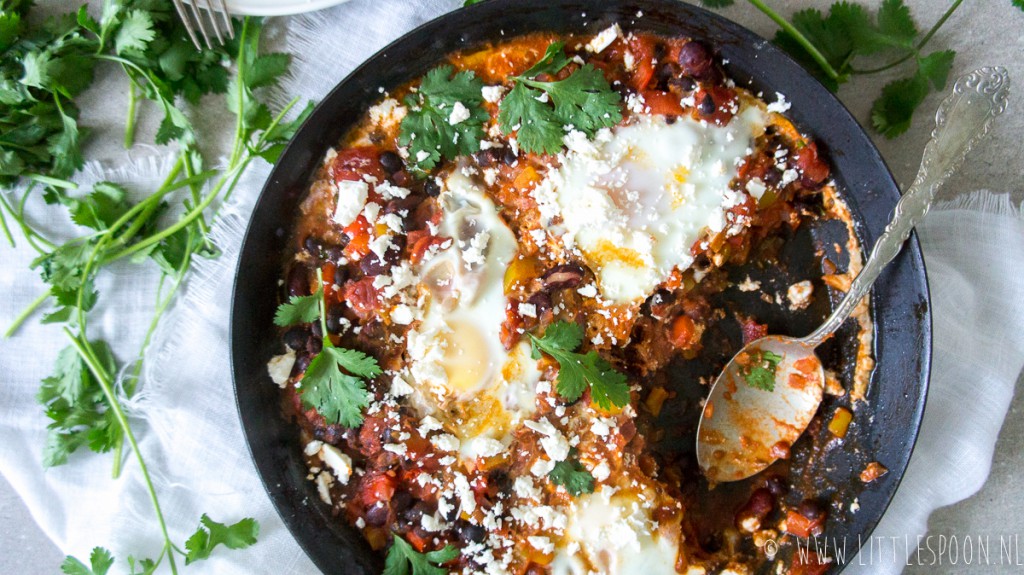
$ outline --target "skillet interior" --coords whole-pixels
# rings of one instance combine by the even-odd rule
[[[272,322],[284,247],[310,178],[328,146],[333,146],[379,96],[378,87],[390,89],[424,73],[447,53],[501,38],[541,30],[592,34],[617,21],[627,30],[644,30],[668,36],[687,36],[708,41],[725,61],[728,74],[739,84],[768,95],[781,91],[793,105],[786,115],[827,149],[835,180],[853,215],[863,247],[868,250],[883,229],[899,196],[894,180],[871,141],[839,101],[791,59],[762,38],[732,22],[697,7],[672,0],[493,0],[445,15],[413,31],[379,52],[337,85],[320,104],[280,158],[258,200],[244,240],[235,281],[231,325],[232,368],[240,417],[254,461],[271,499],[291,532],[316,564],[326,573],[380,573],[381,562],[356,532],[335,519],[317,497],[298,446],[298,427],[281,417],[279,389],[270,381],[264,366],[280,344]],[[876,365],[867,409],[861,410],[859,446],[871,459],[880,461],[891,471],[859,495],[860,511],[828,525],[827,537],[847,537],[855,552],[857,536],[866,537],[880,519],[899,484],[915,442],[925,402],[931,353],[930,310],[924,265],[915,235],[878,281],[872,295]],[[823,469],[827,481],[838,484],[853,482],[865,459],[857,456],[838,456]]]

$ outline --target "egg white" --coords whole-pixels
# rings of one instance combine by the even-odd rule
[[[437,231],[439,236],[452,238],[452,244],[429,259],[420,273],[425,298],[421,322],[409,335],[408,345],[413,383],[434,404],[433,414],[460,442],[459,452],[465,458],[488,457],[505,448],[511,441],[510,430],[535,410],[536,385],[541,375],[525,341],[507,352],[500,340],[501,325],[505,319],[507,302],[503,284],[505,270],[518,249],[515,236],[498,214],[497,208],[475,181],[461,169],[456,169],[446,180],[440,200],[443,208],[443,217]]]
[[[568,151],[561,156],[561,166],[552,170],[533,192],[542,213],[550,221],[560,214],[563,244],[578,251],[597,276],[601,296],[620,304],[645,298],[677,268],[685,269],[692,263],[691,248],[705,228],[716,234],[726,228],[725,210],[744,201],[744,193],[731,190],[729,184],[736,177],[739,165],[752,151],[754,140],[764,132],[767,116],[758,105],[744,105],[728,125],[720,126],[682,116],[670,124],[664,116],[639,115],[628,125],[600,131],[593,142],[577,131],[566,136]]]

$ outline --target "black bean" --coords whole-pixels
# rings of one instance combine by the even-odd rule
[[[325,246],[323,250],[323,258],[327,261],[337,262],[343,257],[343,247],[337,246]],[[348,235],[341,234],[347,244],[348,240]]]
[[[400,261],[402,253],[406,245],[406,236],[395,235],[392,239],[391,243],[386,250],[384,256],[384,261],[389,267],[395,265]]]
[[[390,511],[386,505],[382,503],[379,503],[369,508],[368,508],[364,514],[364,518],[367,525],[375,527],[379,527],[384,525],[388,522]]]
[[[707,75],[713,67],[713,63],[710,50],[704,45],[697,41],[690,41],[682,46],[678,58],[678,62],[685,74],[698,78],[702,78]]]
[[[681,91],[690,92],[696,88],[696,83],[691,76],[681,75],[669,78],[668,83],[669,85],[678,87]]]
[[[384,170],[389,174],[393,174],[403,168],[403,162],[400,156],[396,152],[388,150],[382,153],[380,156],[379,160]]]
[[[655,73],[655,77],[658,90],[667,91],[671,81],[679,75],[678,66],[674,63],[666,61],[660,64]]]
[[[823,519],[828,511],[818,501],[810,499],[806,499],[798,505],[797,511],[799,514],[812,521],[817,521]]]
[[[413,505],[402,512],[402,517],[409,523],[415,525],[419,525],[424,514],[425,515],[432,515],[429,505],[422,501],[416,501]],[[457,515],[457,509],[452,512],[453,515]],[[454,516],[448,520],[454,520]]]
[[[518,161],[518,157],[514,150],[510,147],[505,147],[502,157],[503,164],[510,166],[514,165]]]
[[[545,287],[552,290],[566,289],[578,287],[582,282],[584,271],[582,267],[576,264],[562,264],[553,267],[545,272],[542,278]]]
[[[321,239],[316,237],[317,236],[309,235],[303,242],[303,244],[305,251],[315,258],[321,257],[323,247]]]
[[[310,331],[306,328],[297,326],[290,329],[284,333],[283,340],[286,345],[293,350],[298,350],[306,348],[306,343],[310,336]]]
[[[424,192],[427,196],[432,197],[437,197],[440,193],[440,187],[434,178],[428,177],[424,183],[423,188]]]
[[[480,543],[484,541],[487,535],[487,531],[484,527],[466,522],[459,522],[456,527],[460,541],[465,544],[476,543]]]
[[[789,490],[789,488],[785,481],[781,476],[773,475],[766,478],[763,485],[776,497],[780,497],[786,494]]]
[[[335,334],[342,332],[342,320],[344,317],[344,307],[336,305],[328,308],[326,317],[325,319],[328,331]]]
[[[402,216],[401,212],[409,212],[422,202],[422,196],[411,194],[403,198],[399,198],[389,201],[384,207],[382,211],[383,214],[397,213]]]
[[[495,148],[490,148],[486,149],[480,150],[473,155],[480,167],[490,167],[499,161],[502,153],[501,149]]]
[[[361,258],[359,262],[360,270],[367,276],[378,276],[387,272],[389,266],[375,253],[371,252]]]
[[[715,103],[713,99],[710,94],[705,94],[701,100],[698,105],[698,111],[701,115],[708,116],[714,113],[716,108]]]
[[[413,501],[412,495],[406,491],[397,491],[391,499],[391,506],[395,513],[402,513],[412,505]]]
[[[539,291],[530,296],[527,300],[527,304],[533,304],[536,308],[536,314],[538,318],[542,317],[544,313],[552,309],[552,302],[550,293],[543,291]]]
[[[308,271],[302,264],[294,264],[288,272],[287,287],[288,296],[306,296],[310,295],[310,289]]]
[[[292,369],[291,376],[294,377],[305,372],[312,360],[312,355],[306,352],[300,351],[297,355]]]

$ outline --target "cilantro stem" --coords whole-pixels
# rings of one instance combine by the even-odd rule
[[[19,209],[15,210],[4,195],[0,193],[0,210],[6,209],[11,216],[16,222],[23,235],[28,242],[38,253],[43,254],[57,246],[41,235],[27,223],[24,217],[24,210],[25,200],[31,191],[31,187],[26,192],[19,204]]]
[[[323,346],[326,347],[335,347],[334,346],[327,329],[326,320],[326,289],[323,283],[322,271],[318,266],[317,271],[317,278],[319,291],[321,295],[318,302],[319,312],[319,319],[323,336]]]
[[[84,336],[76,336],[65,326],[64,332],[99,384],[118,423],[132,448],[141,472],[163,536],[165,549],[173,547],[159,501],[147,467],[136,440],[122,408],[115,395],[108,375],[96,359],[88,344],[83,342]],[[173,553],[167,553],[171,573],[177,575],[177,569]]]
[[[128,86],[129,90],[128,95],[128,108],[126,116],[126,121],[123,146],[127,149],[131,148],[134,144],[134,140],[136,121],[136,114],[137,94],[135,82],[129,79]]]
[[[915,47],[919,51],[924,48],[937,32],[960,6],[964,0],[955,0],[952,4]]]
[[[26,174],[25,178],[36,182],[54,187],[73,190],[79,187],[76,183],[66,180],[40,174]]]
[[[24,310],[18,315],[4,334],[4,339],[10,338],[33,313],[50,297],[51,293],[50,288],[48,288],[39,296]]]
[[[831,79],[836,80],[840,79],[840,74],[834,69],[825,57],[797,28],[761,0],[748,0],[748,2],[754,6],[778,24],[782,30],[791,35],[794,40],[803,47],[812,58]]]
[[[0,209],[0,224],[3,228],[4,234],[9,243],[12,248],[16,248],[17,246],[4,215],[4,210]]]

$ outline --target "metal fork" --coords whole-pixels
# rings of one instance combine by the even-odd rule
[[[225,0],[191,0],[187,3],[192,10],[186,10],[183,0],[173,0],[176,10],[196,48],[201,50],[202,47],[194,29],[198,26],[207,48],[214,48],[213,39],[207,30],[206,22],[210,23],[217,45],[221,45],[225,42],[224,35],[231,39],[235,38],[233,28],[227,9]],[[223,24],[219,24],[217,14],[219,13]],[[222,26],[227,30],[223,34],[221,29]]]

